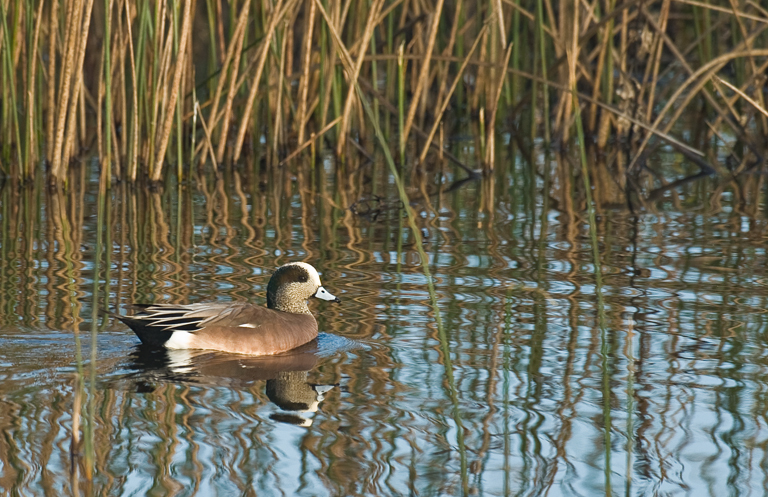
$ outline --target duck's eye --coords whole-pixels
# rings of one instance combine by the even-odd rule
[[[305,273],[301,274],[300,274],[298,278],[298,281],[302,283],[307,282],[309,278],[307,274]]]

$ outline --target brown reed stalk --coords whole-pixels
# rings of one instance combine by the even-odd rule
[[[581,45],[579,42],[580,20],[580,9],[581,5],[577,3],[570,4],[566,3],[563,7],[567,6],[567,9],[562,9],[560,14],[564,23],[565,31],[566,35],[569,35],[569,39],[566,44],[566,51],[568,75],[568,85],[574,93],[577,89],[578,84],[579,62],[581,54]],[[574,106],[579,102],[571,95],[563,94],[563,116],[561,132],[563,142],[568,142],[570,139],[570,133],[572,117],[574,113]],[[571,18],[570,27],[567,17],[570,13]],[[564,13],[562,10],[568,10]],[[580,146],[584,146],[583,142]]]
[[[229,72],[229,79],[230,83],[222,115],[223,116],[216,158],[219,163],[223,162],[229,127],[232,105],[236,92],[239,66],[245,34],[245,29],[246,23],[250,9],[250,0],[246,0],[238,19],[233,38],[230,44],[230,49],[227,54],[225,65],[228,61],[233,60]],[[211,125],[214,129],[218,121],[215,111],[218,100],[215,98],[211,118]],[[224,76],[220,81],[216,97],[220,96],[219,89],[226,79]],[[223,70],[226,71],[226,64]]]
[[[310,137],[307,141],[302,144],[295,150],[278,164],[279,167],[284,165],[297,156],[306,148],[314,144],[317,140],[341,121],[341,115],[331,122],[329,123],[322,129],[316,133],[312,133]]]
[[[729,88],[746,101],[758,111],[765,117],[768,117],[768,111],[765,106],[758,101],[754,99],[749,96],[743,91],[725,80],[715,75],[714,78],[724,85]]]
[[[307,0],[309,11],[305,26],[305,43],[303,48],[302,67],[302,73],[299,84],[299,106],[297,116],[298,138],[297,140],[299,144],[304,143],[305,127],[305,123],[307,112],[307,103],[310,78],[310,65],[312,57],[313,37],[313,33],[316,11],[316,6],[313,0]]]
[[[730,61],[752,54],[759,57],[768,56],[768,49],[756,49],[748,52],[733,51],[722,55],[708,62],[694,72],[690,77],[685,80],[669,98],[666,105],[660,110],[656,119],[651,126],[652,131],[660,130],[666,134],[676,122],[691,100],[695,98],[706,84],[711,81],[718,71]],[[646,148],[653,133],[649,133],[644,138],[627,168],[628,173],[636,172],[639,159]],[[662,128],[660,125],[679,98],[690,86],[691,88],[676,110],[670,117],[666,125]]]
[[[208,127],[205,122],[205,120],[198,101],[195,101],[194,104],[196,108],[197,114],[201,122],[205,137],[205,143],[211,155],[211,159],[213,162],[214,170],[218,170],[218,166],[213,149],[213,146],[211,140],[211,135]]]
[[[320,126],[324,126],[327,121],[328,111],[331,99],[330,99],[336,72],[336,61],[337,55],[336,50],[329,50],[324,67],[326,74],[322,74],[318,76],[326,82],[323,94],[320,96],[322,104],[320,111]],[[340,17],[340,6],[338,2],[331,2],[328,8],[332,9],[331,14],[331,19],[335,20]]]
[[[191,22],[191,6],[192,0],[186,0],[184,6],[184,11],[182,23],[182,31],[175,64],[173,81],[171,86],[169,99],[166,107],[164,124],[161,129],[161,133],[160,146],[156,152],[155,165],[153,169],[151,178],[153,182],[159,182],[165,157],[165,153],[168,143],[179,91],[182,72],[185,62],[187,43]],[[169,34],[169,40],[173,37]]]
[[[172,44],[173,39],[171,35],[164,38],[165,42],[159,41],[158,45],[163,46],[161,54],[162,54],[156,75],[159,92],[155,89],[154,96],[154,119],[152,124],[155,132],[153,135],[155,142],[159,143],[161,139],[162,126],[160,124],[164,123],[166,114],[169,88],[168,79],[170,72],[172,52],[173,45]],[[154,168],[154,156],[150,161]]]
[[[649,82],[650,86],[649,93],[646,105],[646,121],[650,122],[652,118],[652,114],[655,103],[655,96],[658,77],[662,56],[662,51],[664,44],[661,35],[656,35],[656,50],[653,56],[653,67],[651,76]],[[659,16],[658,29],[659,33],[666,33],[670,9],[671,0],[663,0]]]
[[[738,6],[735,0],[730,0],[731,10],[739,29],[742,38],[746,40],[750,38],[747,27],[744,25],[744,21],[739,14]],[[763,74],[758,71],[757,64],[754,57],[751,56],[747,57],[752,74]],[[759,105],[763,108],[765,107],[765,100],[762,92],[756,89],[755,90],[755,97]],[[765,116],[761,116],[761,123],[765,134],[768,134],[768,121]],[[752,43],[747,43],[746,49],[748,50],[752,48]]]
[[[54,136],[54,120],[56,104],[56,71],[58,28],[58,11],[59,1],[54,1],[51,5],[48,23],[48,53],[47,94],[46,136],[47,137],[46,150],[46,157],[50,165],[53,160],[51,141]]]
[[[354,101],[355,93],[355,82],[357,81],[366,53],[366,48],[370,45],[370,40],[373,35],[375,25],[374,22],[380,9],[383,4],[383,0],[374,0],[369,12],[363,34],[359,40],[360,44],[360,48],[353,69],[353,73],[348,75],[349,81],[349,85],[337,139],[337,146],[336,151],[337,155],[342,156],[345,145],[346,134],[349,123],[350,115]]]
[[[282,92],[285,81],[285,64],[288,35],[287,22],[285,22],[281,38],[281,48],[279,54],[279,63],[277,87],[277,96],[275,100],[275,119],[272,131],[273,140],[272,147],[272,153],[276,160],[278,156],[278,142],[281,134],[282,118]]]
[[[257,66],[246,104],[245,104],[236,139],[233,157],[234,163],[239,160],[246,132],[256,97],[272,39],[278,22],[293,5],[296,0],[290,0],[283,6],[283,0],[278,0],[273,9],[265,35],[262,41],[262,47],[258,54],[255,55],[255,60],[258,60]]]
[[[35,108],[33,96],[35,92],[35,84],[38,64],[37,64],[39,36],[43,18],[42,13],[44,2],[41,1],[39,5],[36,13],[32,52],[29,61],[29,70],[26,101],[27,103],[27,125],[25,145],[27,149],[25,155],[26,164],[24,165],[26,170],[25,177],[32,178],[34,169],[33,165],[37,160],[37,134],[34,129],[35,113]]]
[[[463,4],[463,0],[458,0],[456,3],[448,42],[443,51],[443,56],[446,56],[452,53],[457,39],[457,37]],[[439,88],[435,102],[444,102],[446,98],[450,98],[450,96],[446,96],[445,93],[447,82],[447,77],[451,63],[444,63],[441,73]],[[435,122],[440,121],[437,118]],[[421,158],[419,162],[424,161]]]
[[[222,76],[218,82],[211,107],[210,118],[210,129],[212,133],[218,124],[221,113],[217,113],[218,106],[227,78]],[[240,17],[238,22],[223,63],[220,70],[225,74],[237,50],[237,45],[236,41],[243,29],[245,24],[240,22]],[[207,159],[208,148],[204,147],[202,143],[198,146],[201,151],[200,163],[204,163]],[[235,88],[239,87],[239,82],[235,86]],[[247,15],[242,17],[247,20]],[[213,153],[213,148],[210,152]]]
[[[128,117],[127,94],[128,88],[126,74],[126,56],[128,49],[128,40],[126,40],[126,33],[123,23],[123,17],[121,13],[127,0],[119,0],[116,9],[117,28],[116,33],[117,56],[115,61],[119,84],[117,86],[119,105],[119,112],[116,116],[115,121],[125,123],[126,132],[121,133],[119,144],[119,155],[127,160],[128,145],[127,121]],[[120,179],[122,171],[116,172],[116,176]],[[118,149],[117,143],[114,148]]]
[[[494,4],[493,6],[497,19],[499,26],[498,34],[501,38],[501,42],[502,46],[507,47],[506,30],[504,20],[503,8],[500,0],[494,0]]]
[[[442,121],[442,117],[450,102],[451,97],[461,80],[474,52],[483,38],[488,28],[488,24],[484,24],[474,42],[458,70],[449,90],[443,99],[441,106],[435,116],[433,124],[428,134],[418,160],[419,164],[424,162],[429,149],[432,144],[435,134]]]
[[[492,104],[490,116],[487,127],[486,154],[484,162],[484,166],[488,172],[493,171],[493,167],[495,154],[496,117],[498,109],[498,105],[506,78],[510,57],[512,53],[513,45],[511,42],[507,48],[504,63],[499,74],[497,86],[495,90],[495,94],[491,103]]]
[[[76,0],[72,3],[67,3],[66,17],[68,28],[65,33],[65,52],[60,83],[58,109],[56,113],[57,117],[51,168],[51,180],[57,182],[65,180],[62,173],[62,154],[66,119],[70,94],[70,90],[75,54],[75,45],[72,41],[72,37],[75,33],[76,22],[78,18],[77,13],[82,10],[82,0]],[[55,26],[58,21],[54,19],[51,23]]]
[[[126,25],[132,84],[132,102],[133,106],[132,117],[132,121],[130,133],[131,146],[128,153],[127,175],[132,183],[136,180],[138,165],[139,141],[139,117],[138,90],[132,31],[131,26],[131,21],[130,2],[125,1],[126,21]]]
[[[51,171],[51,182],[64,182],[70,154],[70,149],[76,123],[76,108],[80,94],[82,82],[82,71],[88,32],[90,23],[93,0],[86,0],[85,9],[83,13],[83,0],[75,0],[71,11],[72,21],[71,25],[73,29],[82,24],[81,29],[73,32],[69,40],[63,75],[63,88],[60,94],[59,112],[54,150],[54,160]],[[71,138],[66,141],[68,145],[62,157],[66,129],[70,130],[66,134]],[[70,82],[74,72],[74,85]],[[70,98],[70,86],[73,92]],[[64,128],[67,122],[67,129]]]
[[[77,68],[80,69],[74,73],[75,81],[73,87],[73,98],[70,99],[70,107],[71,113],[68,117],[62,160],[68,165],[74,155],[76,141],[79,136],[79,143],[84,143],[85,139],[85,90],[83,84],[83,66],[85,55],[85,49],[87,42],[87,30],[81,34],[81,44],[78,48]]]
[[[97,122],[96,131],[97,137],[98,157],[104,157],[103,132],[102,103],[105,90],[104,72],[104,55],[105,45],[103,42],[102,47],[102,54],[99,65],[99,74],[96,111],[97,117]]]
[[[417,84],[412,96],[405,122],[403,133],[403,140],[407,140],[415,115],[429,73],[431,59],[437,36],[439,23],[442,15],[444,0],[437,0],[432,16],[432,23],[431,23],[427,46],[423,57]]]
[[[113,51],[112,22],[112,16],[114,0],[105,0],[106,13],[104,38],[103,42],[102,71],[100,74],[100,81],[103,77],[103,85],[105,102],[106,126],[107,124],[105,149],[107,155],[101,155],[104,178],[104,184],[107,185],[111,183],[113,148],[117,149],[117,143],[112,141],[112,129],[114,121],[112,97]],[[101,106],[99,101],[99,110],[101,110]],[[101,91],[98,96],[101,97]]]
[[[592,92],[592,96],[596,101],[599,97],[602,89],[602,82],[603,78],[601,76],[605,70],[605,65],[608,64],[610,68],[610,61],[605,60],[612,55],[611,44],[614,36],[613,29],[613,23],[609,23],[602,28],[602,34],[596,67],[594,71],[594,82]],[[587,128],[593,133],[597,124],[598,111],[596,104],[592,103],[588,114],[588,121]]]

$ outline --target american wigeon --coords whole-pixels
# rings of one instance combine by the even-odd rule
[[[318,334],[317,322],[307,306],[307,300],[312,297],[335,302],[341,301],[322,287],[317,270],[308,263],[294,262],[279,267],[270,278],[267,289],[267,308],[244,302],[228,303],[201,303],[184,305],[168,304],[132,305],[138,312],[126,316],[114,315],[130,327],[144,343],[174,349],[207,349],[251,355],[274,355],[293,349],[316,338]]]

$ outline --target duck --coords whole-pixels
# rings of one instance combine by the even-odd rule
[[[127,307],[134,312],[126,315],[111,314],[131,328],[145,346],[164,347],[168,349],[203,349],[255,356],[275,355],[292,350],[313,340],[318,336],[318,324],[308,305],[308,300],[312,297],[337,303],[342,301],[322,287],[318,272],[312,265],[302,262],[291,262],[278,267],[271,276],[267,288],[267,307],[245,302],[178,304],[133,304]]]

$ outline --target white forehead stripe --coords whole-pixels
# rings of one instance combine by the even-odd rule
[[[303,268],[308,272],[309,276],[311,282],[319,287],[322,286],[320,280],[319,275],[316,269],[311,265],[307,263],[303,262],[296,262],[290,263],[285,265],[294,265],[299,266]]]

